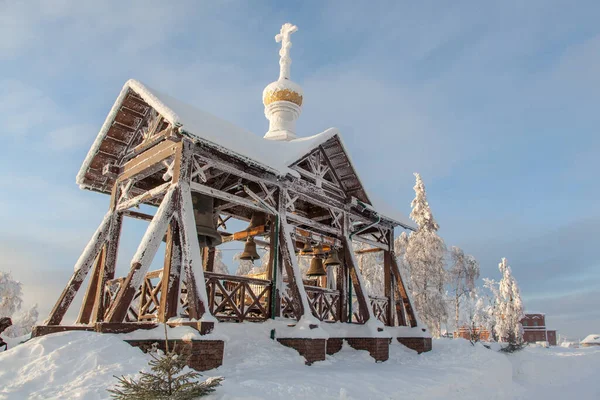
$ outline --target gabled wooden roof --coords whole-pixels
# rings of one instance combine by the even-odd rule
[[[153,123],[158,131],[169,128],[174,130],[220,152],[236,158],[251,166],[281,176],[290,175],[300,179],[300,175],[293,167],[306,156],[315,151],[322,151],[331,167],[331,172],[349,198],[353,197],[377,209],[363,187],[337,129],[331,128],[317,135],[301,138],[286,142],[266,140],[217,117],[188,105],[148,87],[135,80],[131,80],[126,83],[108,115],[77,176],[77,182],[81,187],[110,194],[115,178],[103,173],[103,169],[108,165],[120,166],[135,155],[134,148],[142,142],[145,133]],[[408,219],[396,211],[394,216],[384,215],[389,220],[405,227],[415,227]]]

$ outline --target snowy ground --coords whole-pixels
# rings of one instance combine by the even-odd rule
[[[478,346],[474,347],[464,340],[434,340],[434,351],[420,355],[395,342],[390,348],[390,361],[376,364],[367,353],[346,347],[339,353],[309,367],[296,352],[269,339],[260,324],[248,324],[245,328],[225,331],[226,349],[224,366],[215,371],[206,372],[205,376],[223,375],[226,379],[224,385],[208,399],[407,399],[527,399],[532,398],[559,399],[563,398],[600,399],[600,381],[597,377],[600,366],[600,349],[529,348],[517,354],[508,356]],[[124,343],[118,336],[81,332],[68,332],[35,339],[0,354],[0,399],[108,399],[106,388],[114,383],[113,375],[134,374],[147,363],[148,356]]]

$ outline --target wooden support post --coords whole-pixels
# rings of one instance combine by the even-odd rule
[[[339,321],[344,322],[351,322],[348,319],[348,292],[347,288],[348,278],[348,270],[347,265],[345,261],[345,257],[344,252],[338,250],[338,255],[342,264],[336,267],[337,273],[336,282],[339,293],[339,307],[338,305],[339,313]]]
[[[214,248],[209,248],[205,247],[202,252],[203,254],[203,270],[207,272],[214,272],[214,265],[216,249]]]
[[[188,140],[182,140],[182,152],[176,158],[176,167],[173,179],[178,179],[180,188],[178,206],[178,211],[179,223],[181,224],[180,235],[182,250],[182,264],[186,279],[189,316],[192,319],[200,319],[208,309],[208,298],[202,265],[202,255],[198,240],[190,186],[191,179],[192,159],[192,149],[193,143]],[[182,165],[178,169],[177,165]]]
[[[114,279],[117,261],[118,250],[123,219],[123,214],[117,213],[107,240],[106,249],[106,256],[104,262],[104,266],[101,271],[100,277],[98,280],[98,288],[96,291],[96,297],[94,303],[94,308],[92,316],[92,322],[100,322],[104,321],[105,307],[105,297],[106,283],[110,280]]]
[[[349,219],[347,213],[344,217],[344,236],[343,241],[345,253],[345,262],[349,269],[349,272],[352,279],[353,287],[357,297],[359,305],[359,311],[362,317],[363,322],[366,323],[367,321],[375,319],[366,288],[356,260],[352,246],[352,240],[349,235]]]
[[[384,294],[388,301],[388,307],[386,315],[386,319],[388,323],[387,326],[394,326],[394,314],[393,310],[395,309],[394,293],[393,286],[394,286],[391,268],[392,268],[391,263],[392,252],[388,251],[384,251]],[[388,235],[389,241],[393,247],[393,228]]]
[[[44,325],[59,325],[72,302],[76,294],[105,243],[114,219],[114,213],[110,210],[105,216],[102,222],[90,240],[86,248],[75,265],[74,271],[67,285],[61,294]]]
[[[149,225],[136,253],[133,258],[130,271],[124,282],[121,286],[110,309],[105,319],[108,322],[122,322],[125,318],[130,305],[136,292],[141,286],[150,265],[166,232],[174,212],[174,202],[180,192],[176,187],[171,187],[164,197],[152,221]]]
[[[300,271],[295,258],[295,249],[291,234],[291,228],[288,226],[285,211],[285,189],[280,189],[279,203],[278,208],[280,220],[279,235],[279,246],[283,263],[286,269],[288,278],[288,285],[293,299],[295,314],[298,319],[302,318],[306,312],[310,313],[310,307]]]
[[[403,282],[395,256],[394,255],[391,259],[392,272],[394,276],[397,287],[399,294],[399,298],[402,299],[402,303],[404,307],[406,318],[407,325],[411,327],[417,327],[417,321],[416,316],[413,309],[407,289]]]
[[[100,253],[96,259],[90,281],[87,288],[81,307],[79,315],[77,320],[77,324],[88,324],[92,315],[99,286],[99,282],[105,265],[106,253],[106,246],[105,244]]]
[[[176,317],[179,299],[181,275],[181,247],[179,229],[176,219],[173,218],[167,234],[167,238],[165,256],[161,282],[161,291],[160,304],[158,314],[158,318],[160,322],[166,322],[172,317]]]

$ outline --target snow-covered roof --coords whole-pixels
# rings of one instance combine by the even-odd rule
[[[600,344],[600,334],[591,334],[581,341],[582,344]]]
[[[181,132],[194,140],[206,143],[224,153],[232,155],[252,165],[258,166],[279,176],[291,175],[299,179],[299,173],[289,167],[319,146],[336,136],[347,155],[350,166],[355,171],[337,128],[330,128],[314,136],[298,138],[290,141],[279,141],[267,140],[237,126],[149,87],[136,80],[132,79],[126,82],[120,94],[107,117],[78,174],[76,180],[81,187],[89,187],[86,183],[86,174],[93,162],[114,122],[123,102],[130,91],[134,92],[145,102],[163,116],[165,120]],[[369,194],[369,200],[377,212],[386,218],[408,228],[415,228],[414,224],[401,213],[380,200],[372,200]],[[357,173],[356,178],[360,182]]]

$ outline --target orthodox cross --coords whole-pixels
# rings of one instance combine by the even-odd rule
[[[280,75],[279,79],[290,79],[290,73],[291,59],[289,55],[289,52],[292,45],[290,38],[291,34],[297,31],[298,27],[290,23],[285,23],[281,28],[280,33],[275,36],[276,43],[282,42],[282,46],[279,53],[280,57]]]

